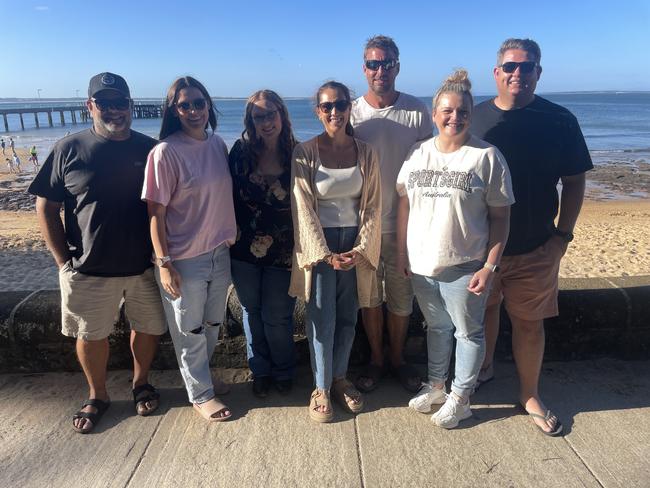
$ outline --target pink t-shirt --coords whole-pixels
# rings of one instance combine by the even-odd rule
[[[225,143],[218,135],[212,133],[202,142],[190,137],[179,130],[165,139],[151,150],[148,157],[141,199],[159,203],[166,206],[166,225],[168,252],[172,259],[184,259],[194,257],[212,250],[224,242],[230,246],[235,242],[236,228],[232,192],[232,182],[228,167],[227,150]]]

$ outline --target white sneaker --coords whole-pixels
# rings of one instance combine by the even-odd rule
[[[421,387],[417,394],[409,402],[408,406],[418,412],[423,413],[429,413],[432,409],[433,404],[439,405],[445,403],[446,399],[446,390],[444,384],[442,388],[434,388],[430,383],[422,383]]]
[[[449,393],[444,404],[431,418],[431,421],[442,428],[451,429],[457,427],[460,421],[464,420],[472,416],[469,399],[465,404],[459,403],[455,395]]]

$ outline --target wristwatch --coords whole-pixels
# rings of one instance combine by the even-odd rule
[[[155,262],[155,264],[159,267],[163,267],[166,263],[171,261],[171,257],[169,256],[165,256],[161,257],[156,257]]]
[[[486,262],[485,262],[483,266],[483,268],[484,268],[488,269],[494,273],[496,273],[500,271],[500,266]]]
[[[572,232],[565,232],[558,229],[554,227],[553,230],[554,235],[556,235],[562,238],[565,242],[570,243],[574,238],[574,236]]]

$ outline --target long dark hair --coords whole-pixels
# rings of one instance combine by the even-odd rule
[[[211,127],[213,132],[216,130],[217,122],[216,112],[211,98],[204,85],[194,78],[189,76],[185,76],[179,78],[174,81],[168,90],[162,116],[162,122],[159,136],[159,140],[163,140],[170,135],[182,129],[180,121],[174,110],[174,106],[177,100],[179,92],[185,88],[193,87],[198,89],[206,100],[208,104],[208,110],[209,116],[205,128],[207,129],[208,125]]]
[[[274,91],[268,89],[264,89],[255,92],[248,98],[245,109],[244,122],[244,129],[242,133],[243,150],[247,152],[249,156],[244,164],[252,167],[243,167],[244,171],[248,173],[256,169],[258,161],[264,147],[264,142],[262,138],[257,135],[252,115],[252,112],[255,102],[262,100],[266,100],[272,103],[276,108],[280,115],[282,127],[279,137],[279,147],[282,159],[282,165],[287,170],[289,169],[293,150],[297,142],[294,136],[287,108],[281,97]]]
[[[327,89],[332,89],[343,95],[344,99],[351,105],[352,101],[351,97],[351,93],[348,87],[342,83],[335,81],[328,81],[319,87],[315,95],[315,99],[316,111],[318,111],[318,105],[320,102],[320,96],[323,91]],[[345,128],[345,133],[350,136],[354,136],[354,130],[349,118]]]

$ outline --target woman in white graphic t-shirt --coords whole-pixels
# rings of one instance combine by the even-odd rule
[[[485,352],[485,342],[483,321],[486,302],[492,278],[498,267],[508,234],[510,205],[514,202],[509,171],[503,155],[493,146],[471,135],[469,131],[473,102],[466,70],[458,70],[445,80],[433,99],[433,120],[438,130],[438,135],[413,146],[398,176],[397,191],[400,196],[398,211],[398,268],[412,276],[413,289],[427,324],[428,380],[408,405],[418,412],[429,412],[434,404],[445,404],[431,417],[434,424],[446,428],[455,428],[459,422],[471,416],[469,397],[474,387]],[[454,334],[457,340],[455,371],[450,394],[446,393],[445,383],[448,377]]]

